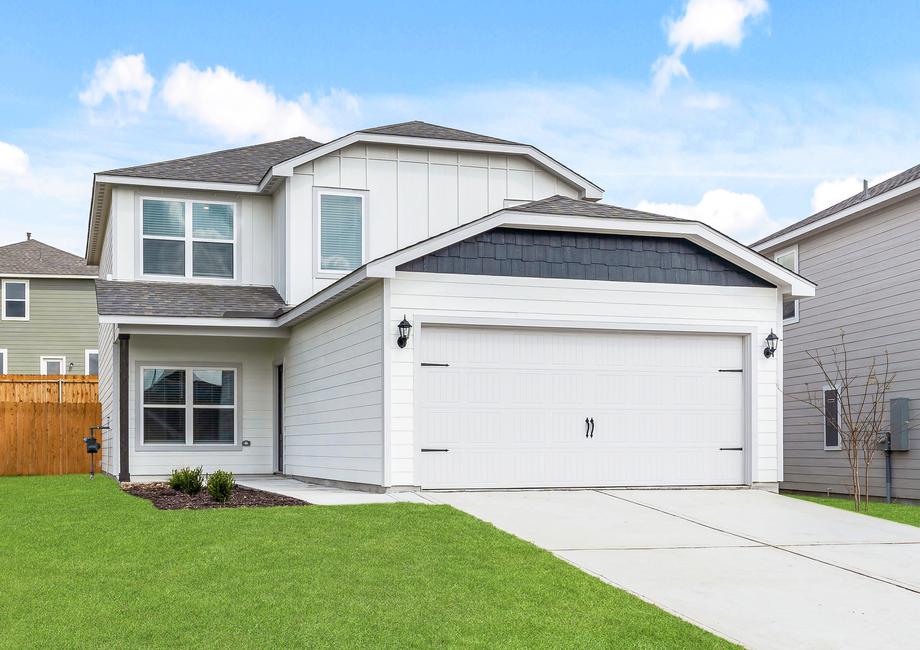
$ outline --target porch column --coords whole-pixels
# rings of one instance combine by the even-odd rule
[[[125,483],[130,480],[129,461],[129,382],[130,378],[129,369],[129,334],[118,334],[119,368],[118,374],[119,380],[118,390],[119,410],[119,455],[120,459],[118,480]]]

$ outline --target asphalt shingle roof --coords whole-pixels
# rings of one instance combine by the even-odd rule
[[[98,276],[98,266],[87,266],[83,258],[51,246],[35,239],[28,240],[0,247],[0,274],[32,274],[55,275],[72,275],[92,277]]]
[[[555,195],[547,198],[508,208],[508,210],[520,212],[527,212],[568,216],[584,216],[610,218],[622,218],[648,220],[677,221],[687,221],[678,218],[580,199],[574,199],[559,195]]]
[[[461,130],[450,128],[419,121],[410,121],[360,130],[361,133],[379,134],[412,137],[428,138],[496,144],[519,144],[519,143]]]
[[[105,171],[100,174],[132,177],[251,184],[258,184],[273,165],[278,164],[307,152],[323,144],[303,137],[295,137],[284,140],[203,154],[177,159]]]
[[[884,193],[911,182],[920,179],[920,165],[916,165],[890,178],[823,210],[811,215],[751,244],[751,246],[755,246],[798,229]]]
[[[273,287],[241,286],[159,282],[129,282],[96,280],[97,307],[100,315],[116,315],[178,317],[240,317],[271,318],[277,316],[286,304]]]

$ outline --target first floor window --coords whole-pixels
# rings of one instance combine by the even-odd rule
[[[162,368],[144,367],[142,371],[142,411],[143,443],[148,444],[186,444],[231,445],[236,442],[237,374],[236,369],[218,368]]]
[[[319,191],[318,196],[319,218],[319,272],[342,273],[351,271],[361,266],[364,259],[365,203],[363,194],[348,194]]]
[[[0,374],[7,374],[8,370],[8,349],[0,349]]]
[[[85,350],[85,375],[98,375],[98,366],[99,356],[97,350]]]
[[[28,320],[29,316],[29,284],[27,280],[2,280],[2,320]]]
[[[840,449],[840,415],[839,394],[837,390],[833,388],[824,388],[824,447],[829,450]]]
[[[66,358],[62,356],[44,356],[40,358],[41,375],[62,375],[66,374]]]

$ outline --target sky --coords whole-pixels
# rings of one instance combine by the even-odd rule
[[[604,202],[705,221],[746,243],[859,191],[865,178],[874,183],[920,162],[920,49],[915,32],[920,20],[920,2],[721,0],[598,2],[491,1],[288,3],[92,2],[45,3],[0,1],[0,232],[0,245],[22,240],[27,230],[43,242],[83,254],[93,172],[300,135],[324,142],[357,129],[417,119],[535,145],[606,189]]]

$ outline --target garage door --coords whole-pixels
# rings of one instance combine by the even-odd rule
[[[416,384],[419,479],[423,488],[494,487],[728,485],[744,483],[744,451],[742,341],[740,336],[675,333],[638,333],[548,329],[424,326],[420,340],[420,366]]]

